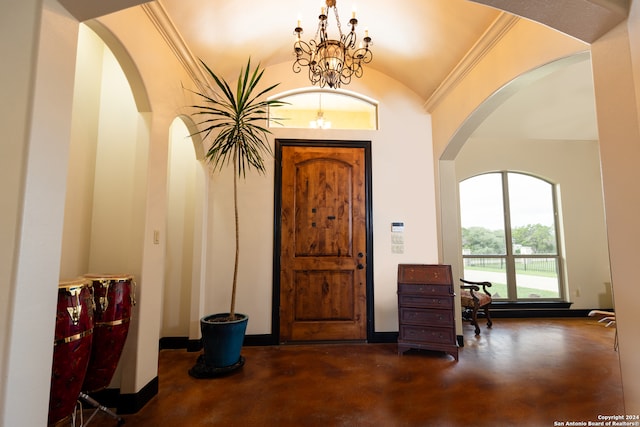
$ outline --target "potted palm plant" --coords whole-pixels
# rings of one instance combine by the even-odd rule
[[[244,365],[244,360],[240,354],[248,320],[248,315],[235,312],[239,254],[238,180],[245,177],[247,172],[254,169],[260,173],[265,173],[265,156],[272,156],[272,151],[266,137],[270,132],[265,125],[270,119],[268,108],[285,104],[278,100],[263,100],[262,97],[279,85],[272,85],[258,92],[257,87],[264,73],[259,64],[251,71],[251,58],[245,67],[241,68],[235,93],[224,78],[217,76],[204,61],[200,61],[216,86],[207,88],[206,93],[194,92],[204,103],[191,106],[196,110],[192,115],[197,118],[199,130],[196,134],[201,134],[204,141],[212,140],[205,157],[214,171],[219,171],[231,164],[233,168],[233,186],[235,229],[235,256],[230,307],[229,312],[205,316],[200,321],[204,351],[196,364],[189,372],[194,377],[203,378],[214,377],[234,370]]]

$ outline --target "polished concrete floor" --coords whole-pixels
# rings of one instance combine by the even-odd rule
[[[137,414],[123,416],[126,426],[454,426],[553,426],[557,423],[598,421],[598,415],[612,415],[624,413],[618,356],[614,349],[615,329],[605,327],[592,318],[576,319],[496,319],[492,330],[483,327],[481,336],[475,338],[471,325],[464,325],[465,343],[457,363],[449,356],[434,352],[409,352],[399,357],[395,344],[320,344],[243,348],[246,365],[231,376],[213,379],[194,379],[187,374],[200,354],[177,350],[161,350],[159,369],[159,393]],[[101,413],[90,422],[90,426],[115,426],[114,420]]]

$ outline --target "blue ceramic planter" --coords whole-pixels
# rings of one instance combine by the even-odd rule
[[[221,313],[203,317],[200,321],[204,351],[204,362],[207,368],[225,368],[237,364],[241,358],[240,354],[243,343],[249,316],[237,312],[235,316],[241,316],[240,320],[228,321],[217,321],[216,319],[227,317],[229,313]]]

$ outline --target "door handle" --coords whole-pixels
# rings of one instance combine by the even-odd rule
[[[359,269],[360,270],[364,269],[364,265],[360,263],[357,265],[358,270]]]

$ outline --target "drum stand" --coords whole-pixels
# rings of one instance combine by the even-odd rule
[[[114,412],[97,401],[85,393],[81,392],[79,396],[78,404],[79,406],[79,411],[81,418],[79,427],[87,426],[91,420],[101,411],[105,412],[108,415],[117,420],[119,426],[125,423],[125,420]],[[89,416],[85,423],[82,414],[83,412],[82,401],[86,402],[95,408],[94,412]]]

